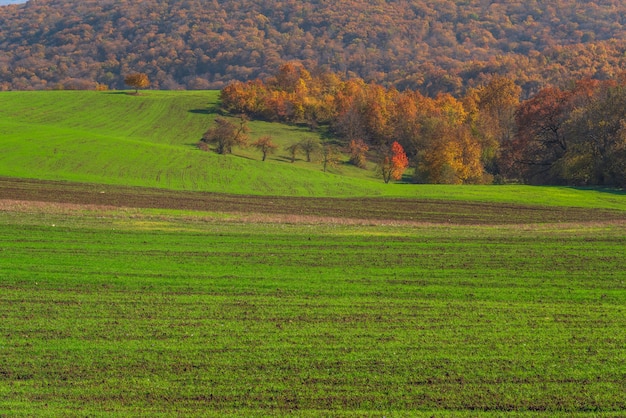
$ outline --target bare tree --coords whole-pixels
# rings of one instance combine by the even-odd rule
[[[334,168],[338,167],[340,155],[337,151],[335,147],[331,145],[324,145],[321,152],[322,160],[321,160],[323,167],[323,171],[326,172],[330,168]]]
[[[263,136],[253,143],[251,145],[257,148],[262,154],[262,161],[266,160],[267,155],[272,154],[275,152],[278,146],[273,143],[271,136]]]
[[[214,121],[215,125],[206,131],[200,141],[207,144],[215,144],[216,146],[215,151],[220,154],[227,154],[232,153],[232,146],[246,146],[248,139],[247,133],[250,131],[247,125],[247,120],[243,117],[240,118],[239,127],[226,119],[218,116]]]
[[[300,150],[300,145],[299,143],[295,143],[286,147],[285,149],[289,154],[291,163],[294,163],[296,159],[297,155]]]
[[[299,143],[300,149],[305,153],[307,162],[311,162],[313,155],[318,152],[321,147],[319,140],[312,138],[306,138]]]

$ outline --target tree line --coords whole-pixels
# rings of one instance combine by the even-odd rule
[[[529,99],[521,100],[521,87],[510,78],[494,75],[483,85],[470,89],[460,98],[444,92],[430,98],[415,90],[401,91],[357,78],[344,78],[337,74],[328,72],[310,73],[300,62],[284,64],[275,75],[266,79],[231,83],[221,91],[222,106],[227,112],[270,121],[306,124],[312,129],[326,128],[342,139],[351,163],[364,169],[368,160],[376,161],[385,181],[398,178],[398,167],[412,167],[412,182],[463,184],[471,183],[520,182],[532,184],[552,184],[624,186],[626,181],[626,81],[624,77],[601,81],[587,78],[572,81],[561,87],[551,86],[542,89]]]

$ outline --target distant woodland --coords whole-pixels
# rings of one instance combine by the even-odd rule
[[[0,89],[76,89],[102,87],[123,89],[125,73],[142,72],[149,76],[154,89],[220,89],[232,82],[270,77],[286,62],[296,60],[312,71],[328,71],[403,90],[412,89],[433,97],[439,93],[464,94],[470,88],[482,85],[493,74],[510,77],[522,88],[522,98],[529,98],[546,85],[560,85],[564,80],[590,78],[600,80],[613,79],[626,65],[626,3],[618,0],[579,1],[569,0],[530,1],[440,0],[374,0],[360,1],[314,0],[310,1],[282,0],[31,0],[24,4],[0,7]]]

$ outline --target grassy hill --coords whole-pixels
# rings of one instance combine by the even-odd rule
[[[260,156],[251,149],[236,151],[236,156],[223,156],[198,150],[195,145],[215,118],[211,113],[218,99],[218,92],[163,92],[151,91],[138,96],[117,92],[70,92],[8,92],[0,96],[2,138],[0,142],[0,174],[10,176],[116,184],[232,193],[290,195],[324,195],[381,194],[383,186],[322,172],[321,165],[301,162],[295,164],[275,163],[282,158],[279,152],[272,162],[260,162]],[[257,122],[252,124],[251,138],[271,134],[280,145],[313,135],[304,129]],[[361,176],[372,177],[374,173],[364,172]]]
[[[0,176],[193,191],[262,195],[340,197],[386,196],[413,198],[498,202],[619,209],[626,210],[623,193],[613,190],[586,190],[556,187],[505,186],[459,186],[384,184],[372,170],[361,170],[345,164],[332,172],[323,172],[320,163],[308,163],[301,159],[292,164],[287,161],[283,146],[316,135],[305,128],[262,122],[250,122],[252,139],[269,134],[282,148],[265,163],[254,149],[236,149],[234,155],[225,156],[199,150],[195,145],[216,116],[218,97],[217,91],[147,91],[138,96],[117,92],[71,91],[46,91],[42,92],[4,92],[0,94]]]

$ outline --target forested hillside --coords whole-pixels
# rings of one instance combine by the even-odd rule
[[[564,80],[565,89],[554,86],[545,87],[531,98],[520,103],[521,90],[512,79],[497,75],[478,88],[469,88],[464,97],[456,98],[449,94],[438,94],[434,99],[412,90],[400,91],[356,78],[343,80],[337,74],[327,73],[313,76],[300,64],[286,63],[276,75],[265,80],[232,83],[221,91],[221,106],[229,112],[267,120],[306,124],[312,129],[322,126],[327,127],[339,138],[343,138],[346,151],[350,153],[350,163],[365,169],[365,161],[374,154],[385,183],[392,178],[398,180],[409,165],[414,168],[413,181],[423,183],[484,183],[511,181],[527,183],[626,187],[626,78],[623,74],[615,79],[595,80],[589,78]],[[240,131],[233,125],[228,131],[211,132],[208,139],[222,141],[238,139]]]
[[[534,1],[434,0],[374,1],[212,0],[30,0],[25,4],[0,7],[0,89],[93,88],[99,83],[110,88],[123,88],[123,75],[134,70],[147,73],[156,89],[221,89],[233,80],[248,80],[273,74],[286,61],[299,60],[309,69],[319,68],[401,89],[416,89],[430,96],[443,91],[456,94],[483,83],[485,74],[499,74],[515,79],[526,98],[547,84],[557,84],[567,78],[613,78],[626,64],[625,3],[617,0],[582,1],[564,0]]]

